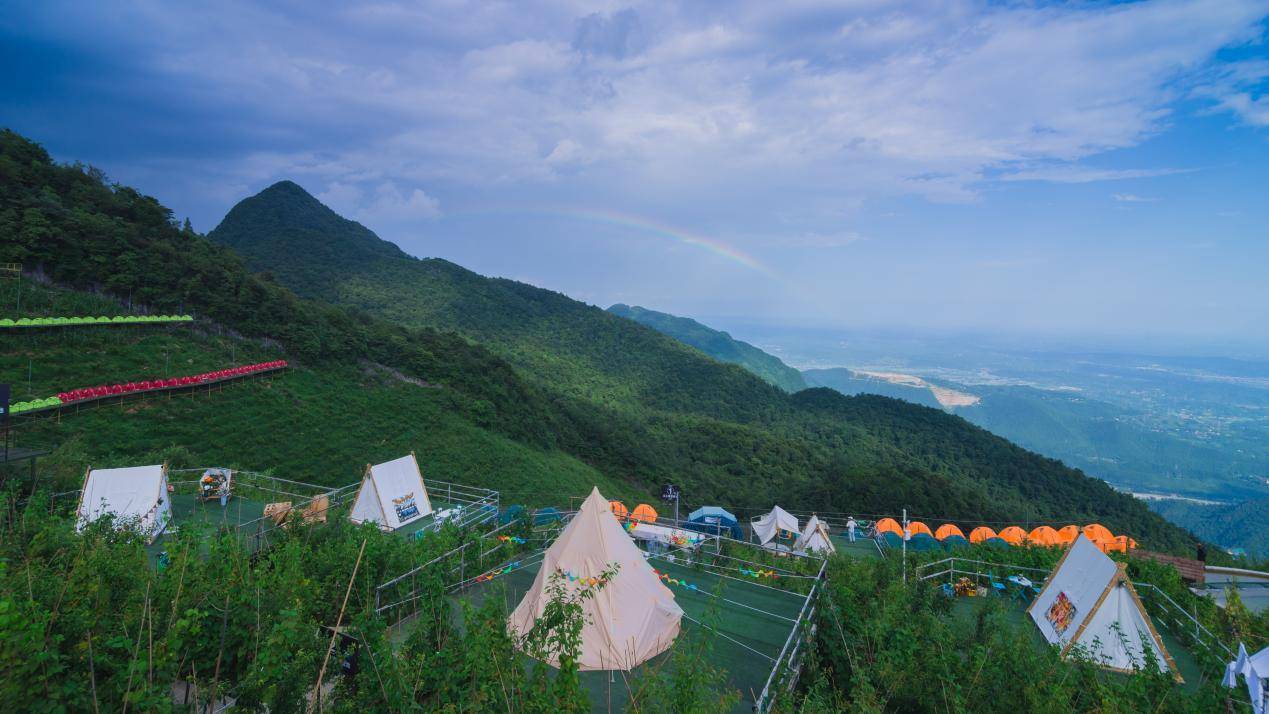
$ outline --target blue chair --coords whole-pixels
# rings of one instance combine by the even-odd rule
[[[950,583],[944,583],[941,585],[941,589],[944,596],[950,599],[955,598],[955,591],[954,586]]]
[[[1006,586],[996,578],[995,574],[989,574],[989,579],[994,592],[998,595],[1004,595],[1007,591]]]

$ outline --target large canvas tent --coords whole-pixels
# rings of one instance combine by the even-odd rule
[[[585,619],[578,665],[581,670],[629,670],[669,648],[679,634],[683,611],[612,513],[607,502],[596,488],[544,555],[541,567],[531,587],[509,618],[508,627],[517,636],[527,636],[551,599],[548,590],[553,575],[559,574],[565,587],[573,591],[591,587],[598,587],[593,596],[582,600]],[[601,586],[593,582],[615,566],[615,575]]]
[[[1063,656],[1077,648],[1105,667],[1119,671],[1133,671],[1144,666],[1147,651],[1163,670],[1172,672],[1177,681],[1181,680],[1178,670],[1128,578],[1123,564],[1118,564],[1103,553],[1088,537],[1081,534],[1066,551],[1041,592],[1028,609],[1028,613],[1047,641],[1060,647]]]
[[[794,547],[794,551],[811,552],[825,554],[831,554],[835,552],[835,547],[831,540],[827,527],[813,514]]]
[[[391,531],[431,514],[433,510],[414,453],[380,464],[367,466],[361,486],[349,516],[353,523],[372,522],[377,523],[381,529]]]
[[[77,530],[81,530],[90,523],[107,514],[113,514],[119,522],[134,525],[151,541],[163,532],[171,518],[171,508],[165,465],[146,466],[105,469],[87,469],[77,512]]]
[[[751,524],[754,532],[758,537],[761,543],[765,545],[779,536],[784,535],[788,537],[796,536],[800,531],[800,525],[798,519],[777,505],[767,514],[757,519],[752,520]]]

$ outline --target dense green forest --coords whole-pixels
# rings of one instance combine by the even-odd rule
[[[1269,499],[1258,499],[1234,504],[1212,505],[1176,500],[1158,500],[1150,502],[1150,507],[1170,520],[1187,528],[1207,541],[1223,544],[1237,544],[1252,560],[1269,561],[1269,528],[1264,526],[1269,523]]]
[[[1191,552],[1191,537],[1105,484],[1012,445],[953,416],[888,399],[849,398],[824,389],[790,396],[737,366],[720,363],[659,332],[557,293],[508,280],[486,278],[441,259],[420,260],[393,252],[364,229],[336,215],[293,182],[281,182],[237,204],[209,236],[242,254],[248,265],[312,298],[329,300],[409,326],[454,331],[502,356],[530,383],[589,417],[597,440],[581,447],[562,446],[585,462],[613,475],[642,478],[643,483],[678,482],[691,503],[719,502],[749,514],[768,508],[773,500],[810,510],[894,513],[904,506],[929,517],[963,521],[1102,521],[1117,532],[1152,535],[1143,540],[1160,549]]]
[[[616,304],[607,308],[610,313],[635,321],[695,348],[722,362],[740,365],[765,381],[789,392],[795,392],[808,387],[801,373],[785,364],[779,359],[745,342],[734,339],[729,333],[710,328],[694,320],[648,309],[642,307]]]

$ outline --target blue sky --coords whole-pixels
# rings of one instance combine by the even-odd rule
[[[1167,343],[1269,353],[1269,3],[1260,1],[1097,3],[851,2],[627,3],[449,2],[432,3],[217,3],[202,7],[159,3],[0,3],[0,122],[40,141],[61,160],[89,162],[157,197],[206,232],[240,199],[286,177],[413,254],[448,258],[483,273],[520,279],[602,305],[622,301],[718,321],[1031,334],[1088,341]]]

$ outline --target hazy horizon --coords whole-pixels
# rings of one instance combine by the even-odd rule
[[[57,3],[12,6],[0,21],[7,72],[0,80],[0,122],[44,144],[60,161],[84,161],[154,196],[206,233],[235,202],[282,178],[295,180],[324,202],[416,255],[443,257],[479,272],[531,282],[601,306],[625,302],[718,323],[911,331],[1133,350],[1263,357],[1269,353],[1269,242],[1263,239],[1269,220],[1269,60],[1264,3],[1241,1],[1028,6],[959,2],[886,6],[825,2],[688,7],[635,3],[602,6],[387,3],[355,8],[304,8],[236,3],[193,9],[144,4],[70,8]]]

